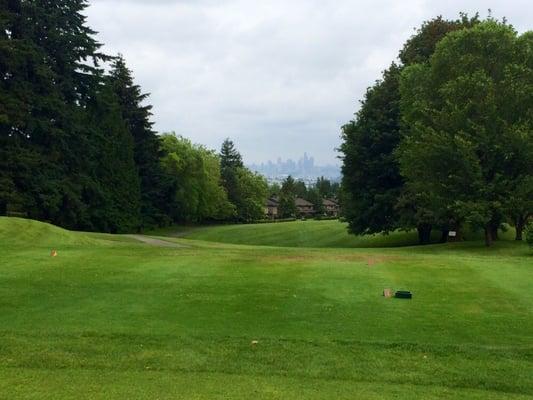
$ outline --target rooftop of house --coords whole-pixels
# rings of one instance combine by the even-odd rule
[[[274,199],[267,199],[266,202],[266,206],[269,207],[276,207],[278,206],[278,202]]]
[[[296,197],[298,198],[295,199],[295,203],[297,207],[313,207],[313,204],[304,199]]]
[[[326,206],[331,206],[335,207],[339,205],[338,204],[335,200],[331,199],[324,199],[323,201],[323,205]]]

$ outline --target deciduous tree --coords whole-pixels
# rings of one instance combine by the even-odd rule
[[[428,242],[434,222],[428,220],[429,214],[424,211],[424,204],[409,204],[408,202],[422,199],[417,193],[407,193],[395,154],[402,137],[401,126],[399,79],[401,72],[406,66],[427,61],[433,52],[438,42],[450,32],[477,24],[479,17],[469,18],[464,14],[459,19],[451,21],[438,17],[423,24],[404,46],[400,53],[401,64],[392,64],[383,74],[382,79],[367,91],[355,119],[343,127],[342,132],[343,142],[340,148],[343,160],[342,171],[342,208],[351,232],[357,234],[367,234],[391,231],[398,228],[407,229],[418,228],[421,242]]]
[[[515,30],[509,25],[492,20],[488,20],[471,28],[450,33],[438,45],[429,63],[410,66],[403,72],[401,89],[403,118],[409,130],[399,149],[402,174],[418,192],[422,191],[439,200],[432,202],[435,213],[441,208],[452,212],[455,216],[485,230],[486,244],[490,245],[510,206],[511,186],[523,181],[523,174],[517,171],[533,171],[530,148],[533,141],[531,126],[531,98],[524,94],[526,104],[520,105],[522,99],[511,87],[530,87],[532,72],[519,54],[521,43]]]
[[[201,146],[192,144],[190,140],[174,134],[163,134],[162,139],[162,145],[165,155],[162,160],[163,168],[171,178],[173,193],[169,200],[171,205],[169,212],[174,220],[178,222],[202,222],[210,220],[224,220],[234,216],[235,210],[228,200],[227,194],[222,185],[220,169],[220,161],[217,155]]]

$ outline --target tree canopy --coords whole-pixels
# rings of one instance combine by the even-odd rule
[[[281,218],[292,218],[296,217],[297,211],[295,200],[296,194],[296,183],[292,176],[289,176],[283,181],[279,197],[279,214]]]
[[[400,51],[400,64],[394,64],[384,72],[383,78],[368,90],[355,119],[343,127],[342,203],[350,231],[357,234],[388,232],[395,229],[418,229],[421,243],[429,242],[432,228],[439,228],[445,241],[449,230],[459,230],[463,224],[485,229],[487,245],[497,238],[497,231],[504,221],[515,225],[519,241],[525,223],[532,214],[532,114],[533,106],[532,33],[520,35],[505,21],[499,22],[489,17],[485,22],[462,14],[460,20],[448,21],[439,17],[425,23]]]
[[[523,198],[517,202],[525,205],[530,188],[530,179],[533,169],[533,122],[529,105],[533,104],[531,95],[533,72],[524,55],[531,51],[529,42],[520,38],[511,26],[490,20],[469,29],[450,33],[437,46],[435,53],[428,63],[414,65],[403,71],[401,85],[403,118],[406,126],[406,136],[399,148],[401,171],[412,187],[431,196],[430,208],[437,214],[443,211],[453,215],[456,221],[465,221],[476,227],[485,228],[487,244],[496,238],[494,233],[514,206],[515,198]],[[525,213],[517,209],[519,215]]]
[[[222,185],[219,161],[218,156],[212,151],[207,150],[203,146],[193,145],[190,140],[173,134],[164,134],[162,138],[162,148],[165,154],[162,160],[162,165],[166,173],[170,178],[173,190],[169,206],[174,221],[197,222],[202,222],[210,220],[224,220],[236,213],[234,207],[228,200],[227,194]]]
[[[0,214],[26,215],[32,218],[49,221],[66,228],[112,232],[133,232],[180,221],[231,220],[249,220],[262,218],[267,186],[263,179],[244,168],[241,157],[229,139],[224,142],[220,156],[181,137],[166,135],[162,139],[153,129],[148,95],[137,85],[122,56],[111,57],[101,52],[101,44],[94,39],[95,33],[86,23],[83,13],[88,3],[84,0],[37,0],[33,1],[3,0],[0,7]]]

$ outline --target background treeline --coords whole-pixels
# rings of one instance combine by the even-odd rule
[[[403,229],[418,229],[421,243],[428,243],[433,229],[441,230],[444,242],[450,230],[460,232],[466,224],[475,229],[484,229],[487,246],[497,238],[498,229],[506,222],[516,226],[516,239],[521,241],[524,224],[533,214],[533,31],[519,35],[506,21],[500,22],[490,17],[483,21],[477,16],[470,18],[463,14],[459,20],[434,19],[423,24],[401,49],[398,63],[393,63],[367,92],[355,119],[343,127],[343,143],[341,149],[343,156],[343,207],[352,233],[367,234]]]
[[[320,217],[325,215],[325,211],[323,203],[323,199],[330,199],[337,200],[340,188],[340,183],[331,181],[323,177],[319,177],[314,184],[307,186],[303,181],[294,179],[290,174],[280,185],[275,183],[269,187],[269,196],[278,200],[279,204],[278,209],[278,216],[283,219],[299,217],[297,210],[295,199],[300,198],[312,203],[314,211],[316,217]]]
[[[267,193],[267,185],[263,178],[244,168],[239,154],[229,140],[225,141],[220,155],[172,134],[158,136],[152,127],[150,108],[146,103],[147,96],[135,82],[123,58],[107,56],[100,51],[101,46],[94,38],[95,32],[88,27],[82,12],[88,4],[82,0],[0,0],[0,214],[19,213],[68,228],[109,232],[131,232],[180,221],[232,220],[239,221],[261,218]]]

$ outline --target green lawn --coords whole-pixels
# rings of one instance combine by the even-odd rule
[[[418,241],[417,232],[395,232],[387,235],[355,236],[348,233],[346,223],[342,223],[337,220],[318,221],[314,220],[261,224],[205,226],[189,227],[185,226],[167,228],[152,232],[151,234],[181,237],[198,240],[226,243],[253,245],[264,245],[281,247],[340,248],[371,248],[409,246],[416,245]],[[475,239],[480,241],[483,236],[479,233],[467,233],[466,238],[470,240]],[[501,232],[502,238],[509,239],[513,238],[513,231]],[[440,238],[440,232],[433,231],[433,241],[437,243]]]
[[[533,257],[526,245],[505,240],[486,250],[481,242],[381,249],[265,247],[226,244],[192,240],[197,235],[223,235],[219,227],[190,231],[187,238],[167,238],[181,247],[160,247],[139,243],[128,237],[68,232],[46,224],[0,217],[0,399],[408,399],[533,399]],[[334,222],[306,222],[285,225],[289,231],[301,227],[308,230],[301,237],[334,247],[349,239],[312,231]],[[384,287],[413,290],[413,301],[382,298],[381,293]],[[265,229],[265,244],[273,245],[272,225],[249,226],[240,229]],[[51,248],[58,250],[58,258],[50,257]],[[301,245],[304,239],[294,238],[294,245]]]

